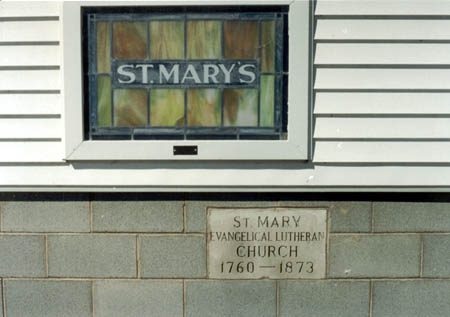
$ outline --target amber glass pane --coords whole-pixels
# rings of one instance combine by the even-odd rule
[[[97,52],[97,73],[106,73],[110,72],[110,45],[109,26],[109,22],[98,22],[96,28],[97,26],[97,48],[96,46]]]
[[[97,96],[98,100],[97,105],[97,122],[98,126],[108,127],[111,126],[112,121],[111,120],[111,80],[109,76],[99,76],[97,79]]]
[[[184,22],[180,21],[152,21],[150,24],[150,59],[184,59]]]
[[[270,127],[274,126],[274,98],[275,76],[261,76],[261,80],[260,113],[260,125],[263,127]]]
[[[213,59],[222,57],[221,48],[221,22],[217,21],[188,21],[187,26],[187,59]]]
[[[147,91],[144,89],[115,89],[114,92],[114,122],[115,126],[124,127],[130,127],[147,126]]]
[[[258,22],[254,21],[226,21],[224,25],[224,31],[225,51],[224,49],[225,58],[234,59],[256,59],[258,56]]]
[[[184,126],[184,89],[153,89],[150,91],[151,99],[151,107],[150,116],[151,126]]]
[[[258,107],[258,97],[257,99],[258,91],[255,89],[224,89],[224,125],[229,126],[257,126],[258,118],[258,113],[257,115]]]
[[[261,63],[262,72],[274,72],[275,70],[274,64],[275,64],[275,21],[263,21],[261,27],[261,41],[262,53],[261,51],[262,57]]]
[[[113,54],[115,58],[122,59],[142,59],[146,58],[147,54],[147,38],[146,23],[142,22],[113,22]]]
[[[218,89],[189,89],[187,92],[187,126],[221,126],[221,91]]]

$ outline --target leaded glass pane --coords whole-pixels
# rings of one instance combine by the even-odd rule
[[[106,76],[99,76],[97,79],[97,107],[98,111],[97,118],[97,122],[98,126],[108,127],[112,125],[111,106],[111,81],[110,77]]]
[[[258,123],[258,91],[255,89],[226,89],[224,92],[224,125],[229,126],[242,126],[255,127]]]
[[[150,21],[150,59],[184,59],[184,22],[180,21]]]
[[[121,127],[138,127],[147,125],[147,91],[143,89],[114,89],[114,125]]]
[[[150,103],[151,107],[150,116],[150,120],[151,126],[160,127],[165,127],[184,126],[184,90],[180,89],[152,89],[150,93],[151,98]]]
[[[263,21],[261,24],[261,72],[274,72],[275,70],[275,21]]]
[[[113,22],[113,52],[114,58],[121,59],[145,59],[147,55],[147,35],[146,24],[142,22]]]
[[[111,62],[110,55],[111,50],[110,47],[110,24],[107,22],[98,22],[97,25],[97,71],[100,73],[106,73],[110,72],[110,66]]]
[[[224,26],[225,58],[236,59],[256,59],[259,55],[259,42],[258,21],[225,21]]]
[[[187,92],[187,125],[189,126],[216,127],[221,125],[221,91],[218,89],[189,89]]]
[[[275,87],[275,77],[270,75],[265,76],[261,76],[260,105],[260,126],[265,127],[274,127],[274,115],[275,93],[274,95]]]
[[[222,23],[218,21],[203,21],[201,20],[197,21],[187,21],[187,59],[217,59],[222,57],[222,52],[221,29]]]

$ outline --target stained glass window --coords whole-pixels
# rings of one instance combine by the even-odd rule
[[[278,140],[286,138],[287,116],[287,22],[288,6],[241,6],[237,7],[198,7],[84,8],[85,60],[84,71],[86,114],[86,139],[97,140],[132,139],[136,140],[155,139],[245,139]]]

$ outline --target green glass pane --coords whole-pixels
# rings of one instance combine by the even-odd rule
[[[221,91],[218,89],[189,89],[187,92],[187,126],[221,126]]]
[[[150,101],[151,105],[150,116],[151,126],[184,126],[184,89],[152,89],[150,92],[151,99]]]
[[[96,26],[97,30],[96,34],[97,38],[97,72],[102,73],[110,73],[110,45],[109,26],[109,22],[98,22]]]
[[[222,57],[221,33],[221,22],[217,21],[205,21],[202,20],[198,21],[187,21],[187,59],[213,59]]]
[[[262,72],[274,72],[275,70],[274,64],[275,64],[275,21],[263,21],[261,27],[261,45],[262,49],[261,53],[262,55],[261,62],[261,66]]]
[[[113,56],[118,59],[145,59],[147,55],[147,38],[146,23],[142,22],[113,22]]]
[[[254,89],[224,89],[224,126],[257,126],[258,122],[258,90]]]
[[[260,125],[263,127],[274,127],[274,112],[275,76],[261,76],[261,80],[260,113]]]
[[[224,24],[224,37],[225,45],[224,52],[225,58],[234,59],[256,59],[259,55],[258,49],[259,45],[258,34],[258,22],[254,21],[226,21]]]
[[[132,127],[147,126],[147,91],[144,89],[114,89],[114,125],[121,127]]]
[[[112,126],[111,111],[111,80],[109,76],[99,76],[97,79],[97,122],[98,126],[107,127]]]
[[[184,22],[180,21],[152,21],[150,24],[150,59],[184,59]]]

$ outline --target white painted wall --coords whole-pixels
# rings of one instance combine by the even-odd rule
[[[64,137],[61,61],[61,3],[40,3],[0,2],[0,189],[6,190],[268,190],[450,190],[450,1],[334,1],[318,1],[315,12],[317,25],[314,35],[315,43],[315,64],[312,145],[312,162],[279,161],[265,162],[177,162],[159,161],[134,163],[128,162],[64,163]]]

